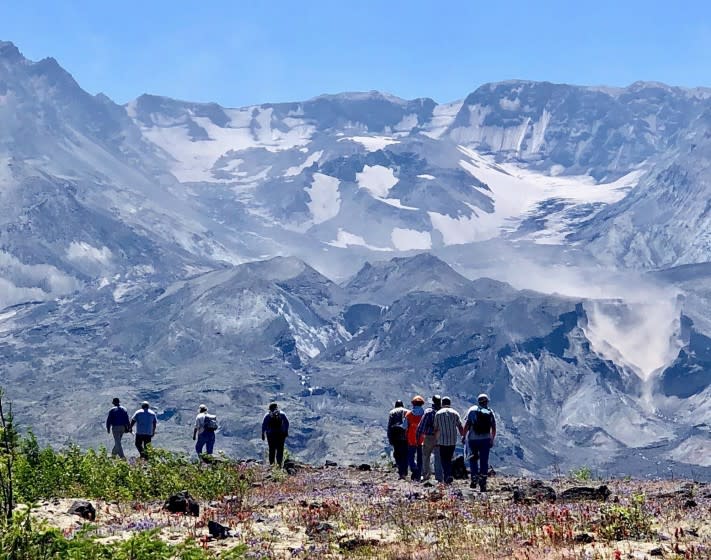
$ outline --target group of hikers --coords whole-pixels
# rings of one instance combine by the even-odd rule
[[[412,409],[406,409],[402,400],[397,400],[393,409],[389,411],[387,433],[400,479],[406,479],[409,471],[413,481],[427,481],[434,475],[436,480],[449,485],[453,481],[452,466],[455,449],[461,437],[470,462],[471,487],[486,492],[489,455],[496,436],[496,418],[489,405],[489,395],[481,393],[477,399],[477,403],[466,412],[464,419],[451,406],[451,398],[432,395],[429,408],[424,409],[425,399],[418,394],[411,399]],[[113,435],[114,443],[111,455],[125,458],[122,442],[123,434],[135,432],[135,445],[141,458],[147,458],[146,447],[150,444],[157,428],[158,418],[147,401],[143,401],[140,408],[130,417],[118,398],[114,398],[106,420],[106,431]],[[285,441],[288,436],[289,421],[276,402],[271,402],[261,424],[261,438],[269,444],[269,465],[283,466]],[[218,428],[217,417],[209,413],[207,405],[200,404],[194,421],[192,437],[198,456],[212,455],[215,443],[215,433]]]
[[[465,456],[469,456],[471,477],[470,487],[474,488],[478,485],[481,492],[487,492],[487,483],[489,455],[496,436],[496,422],[494,414],[489,405],[489,396],[483,393],[477,397],[477,403],[466,412],[463,422],[458,412],[451,407],[451,399],[446,396],[433,395],[429,407],[424,409],[425,399],[418,394],[411,399],[412,409],[405,408],[402,400],[397,400],[393,409],[389,412],[387,433],[400,479],[406,479],[409,470],[413,481],[427,481],[434,475],[437,481],[449,484],[453,483],[452,468],[454,452],[460,438],[465,447]],[[434,472],[431,466],[434,461]]]
[[[119,398],[114,398],[106,420],[106,429],[108,433],[113,435],[114,443],[111,454],[124,460],[125,456],[122,444],[124,434],[133,432],[135,426],[135,446],[141,458],[147,458],[146,447],[150,444],[155,434],[158,422],[157,414],[150,407],[148,401],[143,401],[140,408],[129,418],[128,412],[121,404]],[[279,408],[277,403],[271,402],[267,413],[263,419],[261,427],[261,439],[267,441],[269,449],[269,465],[277,464],[281,468],[283,461],[285,440],[288,436],[289,424],[288,418]],[[195,450],[199,457],[203,457],[203,449],[208,456],[213,454],[215,442],[215,433],[218,428],[217,416],[208,413],[208,407],[204,404],[199,404],[198,413],[194,421],[192,438],[195,442]]]

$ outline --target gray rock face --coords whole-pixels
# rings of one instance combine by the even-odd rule
[[[502,158],[522,158],[541,168],[559,166],[568,173],[588,173],[597,179],[621,175],[674,144],[676,134],[686,128],[706,105],[707,92],[670,87],[663,84],[637,82],[624,89],[581,87],[559,84],[518,81],[484,85],[468,96],[447,133],[454,141],[493,153]]]
[[[389,301],[387,305],[351,304],[350,294],[296,259],[278,259],[214,271],[161,288],[116,296],[108,287],[61,303],[27,304],[11,308],[1,323],[0,355],[8,372],[5,383],[14,400],[18,417],[30,424],[44,441],[62,441],[67,434],[84,445],[102,442],[101,423],[111,397],[118,393],[126,403],[148,399],[159,413],[160,425],[156,443],[183,450],[189,447],[189,430],[197,403],[205,402],[221,421],[217,446],[241,457],[259,455],[260,404],[277,398],[292,420],[289,447],[301,457],[312,460],[325,456],[352,461],[377,456],[387,447],[382,421],[392,400],[416,394],[451,394],[455,407],[463,413],[481,390],[490,393],[498,419],[499,437],[492,458],[498,469],[546,472],[555,464],[564,469],[584,464],[625,473],[646,472],[648,462],[691,444],[700,436],[702,412],[669,425],[654,412],[669,400],[667,385],[698,370],[705,358],[695,351],[695,340],[680,352],[678,361],[660,376],[660,391],[651,409],[639,377],[596,354],[586,336],[585,302],[499,287],[499,292],[480,298],[477,283],[465,281],[433,257],[421,256],[389,263],[391,269],[416,271],[422,276],[456,278],[449,288],[435,282]],[[60,424],[42,422],[49,404],[61,414],[81,399],[83,415],[70,415]],[[677,457],[678,461],[692,461],[703,473],[703,458]],[[708,397],[707,385],[686,401]],[[643,452],[645,460],[630,459]],[[688,397],[674,394],[672,401]]]
[[[661,464],[707,473],[710,382],[711,294],[704,262],[709,261],[709,92],[642,82],[617,90],[520,81],[484,85],[461,102],[439,105],[428,99],[405,100],[377,92],[328,95],[301,102],[230,108],[145,95],[122,107],[102,95],[88,95],[54,59],[29,62],[12,43],[0,43],[0,359],[4,385],[15,402],[18,418],[44,441],[59,444],[68,437],[88,446],[104,442],[101,424],[113,395],[130,403],[148,399],[160,415],[157,444],[187,450],[196,405],[205,401],[221,420],[217,446],[239,456],[260,455],[261,404],[277,398],[294,421],[288,446],[303,459],[366,463],[386,450],[383,415],[396,397],[446,392],[462,413],[481,390],[489,392],[501,426],[493,456],[497,468],[542,473],[584,465],[620,473],[658,473]],[[668,362],[643,377],[610,342],[615,325],[633,313],[619,298],[564,297],[553,265],[572,262],[645,269],[676,265],[653,279],[684,292],[668,321],[680,327],[657,339],[674,350]],[[516,288],[497,280],[511,255],[524,254],[551,268],[549,295]],[[489,276],[471,281],[429,251],[470,272],[474,263]]]
[[[603,210],[580,228],[573,238],[588,243],[592,251],[605,256],[609,262],[622,262],[633,267],[664,267],[703,262],[711,260],[711,142],[708,132],[711,121],[711,111],[707,110],[682,134],[680,139],[641,180],[639,186],[623,200]]]

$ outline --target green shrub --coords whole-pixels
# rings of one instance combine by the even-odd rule
[[[78,446],[72,445],[58,451],[48,447],[41,449],[31,433],[21,444],[14,466],[15,490],[20,501],[31,503],[41,499],[60,497],[79,497],[119,501],[164,499],[169,495],[185,489],[199,499],[216,499],[226,495],[235,495],[243,502],[251,488],[254,475],[253,470],[243,464],[228,460],[221,460],[210,463],[192,461],[186,456],[154,448],[149,450],[148,460],[131,463],[111,457],[105,449],[82,451]]]
[[[600,535],[607,540],[638,539],[642,539],[651,535],[652,516],[647,512],[645,496],[641,494],[633,494],[628,505],[612,504],[601,508],[600,529]]]
[[[592,470],[587,466],[581,466],[580,468],[574,469],[570,471],[570,477],[576,481],[585,482],[592,480]]]

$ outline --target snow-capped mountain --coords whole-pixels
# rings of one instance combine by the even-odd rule
[[[710,369],[711,301],[701,279],[690,280],[683,266],[710,261],[709,183],[711,91],[640,82],[622,89],[517,81],[483,85],[459,101],[441,104],[429,99],[406,100],[378,92],[323,95],[307,101],[232,108],[145,95],[121,107],[103,95],[89,96],[54,59],[29,62],[12,43],[0,43],[0,358],[4,366],[2,383],[45,442],[64,438],[48,415],[81,399],[89,412],[70,427],[73,438],[88,444],[101,440],[92,430],[115,392],[126,400],[150,398],[160,410],[167,443],[179,448],[195,402],[208,400],[223,420],[223,446],[246,455],[258,453],[255,406],[275,397],[285,402],[297,421],[292,446],[304,458],[342,457],[358,448],[363,459],[382,453],[381,414],[393,399],[411,392],[449,392],[461,408],[482,386],[494,394],[506,429],[500,460],[514,467],[538,472],[557,455],[564,464],[596,463],[643,473],[655,456],[707,468]],[[607,292],[615,268],[624,269],[639,287]],[[581,265],[588,291],[575,291],[565,269]],[[637,277],[635,271],[671,266],[669,271]]]

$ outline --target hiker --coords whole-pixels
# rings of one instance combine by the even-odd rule
[[[434,421],[435,433],[440,452],[443,474],[443,480],[445,484],[450,484],[453,482],[452,469],[452,459],[459,437],[465,435],[459,414],[455,410],[451,408],[451,399],[448,397],[443,397],[441,401],[441,409],[436,412]]]
[[[493,446],[496,435],[496,423],[494,413],[489,407],[489,398],[487,394],[483,393],[477,397],[477,405],[473,405],[467,412],[464,429],[466,433],[471,455],[470,462],[471,478],[470,487],[475,488],[478,484],[481,492],[487,492],[488,465],[490,450]]]
[[[151,442],[152,438],[155,434],[157,423],[157,417],[154,411],[150,410],[150,404],[146,401],[141,402],[141,408],[134,413],[130,421],[130,430],[136,425],[135,445],[139,453],[141,458],[147,459],[146,448]]]
[[[387,431],[388,440],[393,449],[393,455],[397,468],[400,481],[406,479],[408,471],[408,450],[407,435],[405,421],[405,416],[409,411],[405,408],[402,400],[396,400],[393,408],[389,412]]]
[[[432,456],[434,456],[434,474],[437,481],[443,481],[439,449],[434,431],[434,420],[435,414],[441,407],[441,399],[440,395],[433,395],[431,399],[431,406],[426,409],[417,429],[417,438],[424,437],[422,448],[423,460],[422,481],[426,481],[430,479],[432,475]]]
[[[126,458],[122,447],[122,436],[130,430],[130,420],[126,409],[120,405],[120,398],[113,398],[112,402],[113,406],[109,412],[106,421],[106,425],[107,433],[113,434],[114,444],[111,453],[113,457],[117,456],[122,459]]]
[[[218,428],[216,416],[208,414],[208,407],[202,403],[199,407],[199,411],[195,419],[195,423],[192,438],[194,442],[197,439],[195,447],[198,456],[202,455],[205,446],[207,455],[212,455],[215,442],[215,433]]]
[[[269,449],[269,464],[272,465],[276,462],[281,469],[283,462],[284,446],[286,437],[288,437],[289,422],[287,417],[284,413],[280,411],[276,402],[272,402],[269,406],[269,411],[264,417],[262,424],[262,440],[264,441],[266,437]]]
[[[419,482],[421,478],[423,454],[422,448],[424,437],[417,435],[417,430],[424,414],[423,406],[425,402],[423,397],[417,395],[411,400],[412,410],[407,412],[405,416],[405,424],[408,448],[407,455],[412,480]]]

